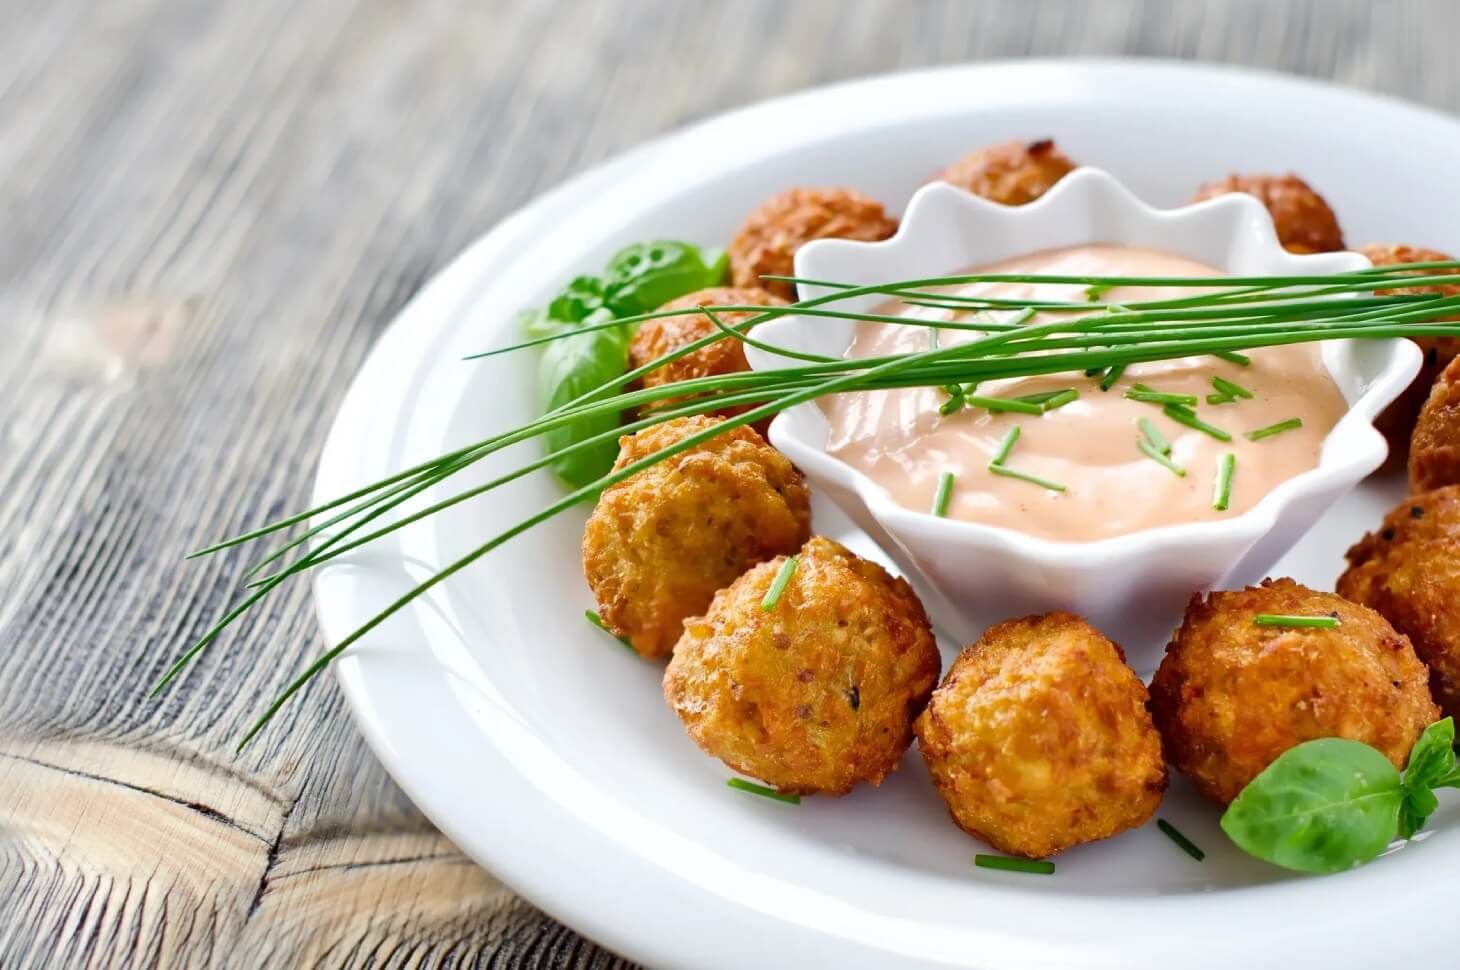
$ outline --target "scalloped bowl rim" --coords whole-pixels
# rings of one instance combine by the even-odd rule
[[[790,418],[794,412],[819,406],[814,402],[798,405],[773,421],[770,439],[813,479],[820,474],[850,487],[878,521],[922,538],[975,544],[1057,564],[1108,564],[1111,560],[1149,554],[1153,548],[1180,545],[1189,547],[1226,546],[1243,539],[1248,548],[1275,529],[1284,513],[1302,499],[1317,499],[1336,482],[1346,491],[1382,465],[1389,449],[1372,421],[1404,390],[1421,368],[1421,353],[1410,340],[1392,339],[1374,342],[1388,346],[1385,363],[1324,438],[1319,466],[1281,482],[1246,512],[1228,519],[1159,526],[1095,540],[1067,541],[1029,535],[1011,527],[939,517],[900,506],[887,491],[862,472],[793,432]],[[938,181],[915,192],[896,234],[876,243],[829,238],[805,244],[796,254],[796,276],[808,278],[828,278],[816,269],[819,259],[846,246],[874,252],[914,244],[923,212],[933,205],[960,205],[977,217],[1016,218],[1037,217],[1092,192],[1101,192],[1144,220],[1170,221],[1201,213],[1230,210],[1233,222],[1258,215],[1268,228],[1268,237],[1255,241],[1263,257],[1275,263],[1345,260],[1355,271],[1373,265],[1362,254],[1346,251],[1317,254],[1292,254],[1281,248],[1267,210],[1254,197],[1233,193],[1177,208],[1161,209],[1146,203],[1115,177],[1100,169],[1084,166],[1066,176],[1040,198],[1020,207],[1000,205]],[[789,330],[806,325],[806,319],[788,315],[759,325],[757,339],[774,346]],[[747,357],[755,371],[776,367],[771,355],[747,345]],[[1332,349],[1352,355],[1351,340],[1324,343],[1324,364],[1333,375]],[[1334,445],[1346,439],[1359,446],[1338,454]],[[1062,245],[1101,242],[1105,239],[1072,239]],[[957,272],[958,267],[930,272]]]

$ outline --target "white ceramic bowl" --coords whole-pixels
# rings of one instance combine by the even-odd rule
[[[1321,357],[1351,408],[1325,440],[1318,467],[1282,483],[1247,512],[1228,519],[1156,528],[1091,542],[1063,542],[1029,536],[1008,528],[939,518],[898,505],[882,487],[824,450],[829,426],[818,404],[800,405],[775,419],[770,439],[804,471],[814,488],[829,496],[888,552],[918,587],[937,626],[966,643],[993,621],[1061,608],[1086,616],[1103,631],[1136,651],[1129,659],[1139,669],[1151,669],[1192,592],[1259,581],[1330,505],[1383,463],[1387,447],[1371,421],[1416,376],[1421,354],[1410,341],[1326,342]],[[1238,275],[1320,274],[1367,268],[1368,259],[1352,252],[1294,256],[1280,246],[1267,210],[1249,195],[1230,195],[1175,210],[1152,209],[1104,171],[1083,167],[1031,205],[1001,206],[942,183],[925,186],[912,198],[898,234],[877,244],[828,239],[804,246],[795,258],[798,276],[864,285],[948,273],[1054,247],[1100,242],[1132,244],[1170,251]],[[758,327],[757,336],[766,343],[829,356],[844,355],[857,325],[850,321],[785,317]],[[785,366],[785,358],[747,347],[752,368]],[[838,305],[868,310],[886,297],[870,295]],[[830,292],[827,288],[801,287],[803,300]]]

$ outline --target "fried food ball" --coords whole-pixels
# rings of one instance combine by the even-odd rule
[[[1450,363],[1434,383],[1420,411],[1411,440],[1408,468],[1411,491],[1416,493],[1428,491],[1447,485],[1460,484],[1460,359]]]
[[[1016,140],[976,150],[943,170],[936,178],[995,202],[1007,205],[1022,205],[1039,197],[1077,166],[1057,148],[1053,140],[1042,139],[1030,142]]]
[[[1296,175],[1290,173],[1282,176],[1234,174],[1200,187],[1191,201],[1196,202],[1235,192],[1252,195],[1262,202],[1272,216],[1280,243],[1291,253],[1313,253],[1343,250],[1345,245],[1336,216],[1321,196]]]
[[[1409,438],[1421,409],[1436,378],[1460,352],[1460,339],[1441,337],[1411,338],[1424,354],[1424,362],[1420,372],[1406,390],[1375,421],[1376,428],[1384,434],[1389,444],[1391,456],[1402,457],[1408,449]],[[1370,243],[1358,250],[1377,267],[1406,263],[1441,261],[1449,261],[1454,258],[1440,251],[1395,244]],[[1392,294],[1446,296],[1460,296],[1460,284],[1438,284],[1379,291],[1383,295]],[[1453,275],[1454,271],[1436,270],[1429,273]],[[1459,316],[1446,319],[1460,320]]]
[[[1412,642],[1417,655],[1428,666],[1430,691],[1446,715],[1460,716],[1460,486],[1452,485],[1405,499],[1386,515],[1379,529],[1367,535],[1346,552],[1350,565],[1336,584],[1340,594],[1377,611]]]
[[[1230,803],[1246,785],[1283,752],[1305,741],[1330,736],[1369,743],[1402,769],[1414,740],[1440,714],[1428,692],[1428,674],[1407,639],[1374,611],[1330,593],[1311,590],[1287,578],[1240,590],[1194,596],[1150,686],[1152,713],[1171,765],[1189,775],[1203,794],[1221,804]],[[1258,614],[1336,616],[1341,624],[1330,629],[1256,625]]]
[[[718,332],[712,321],[702,313],[687,312],[681,315],[651,319],[641,324],[630,345],[629,366],[634,369],[647,365],[688,344]],[[644,387],[653,387],[695,378],[749,371],[742,341],[727,336],[647,373],[642,380]],[[715,287],[696,291],[664,304],[659,311],[681,310],[692,311],[698,307],[722,305],[785,306],[785,301],[760,288]],[[735,326],[756,316],[752,311],[729,311],[716,314],[726,326]],[[725,409],[717,413],[727,417],[748,409],[743,406]]]
[[[605,625],[647,659],[667,655],[682,632],[684,618],[702,613],[716,594],[750,566],[800,547],[810,532],[810,494],[798,470],[751,428],[737,427],[665,459],[604,490],[589,519],[582,543],[584,571]],[[722,419],[697,416],[668,421],[620,439],[619,469],[721,423]]]
[[[836,238],[864,241],[878,241],[892,236],[898,228],[897,220],[885,213],[882,204],[855,190],[841,189],[792,188],[766,200],[751,213],[729,247],[732,282],[737,287],[762,287],[787,301],[795,298],[795,287],[788,282],[761,280],[764,275],[793,275],[795,250],[815,239]]]
[[[843,795],[859,781],[877,785],[896,766],[912,740],[912,722],[936,685],[941,663],[931,628],[920,601],[906,582],[830,540],[816,536],[805,545],[788,583],[769,610],[763,604],[786,560],[782,558],[758,564],[717,595],[706,615],[688,620],[663,680],[665,697],[701,749],[736,770],[789,793]]]
[[[1146,688],[1124,661],[1123,651],[1079,616],[1058,612],[999,623],[961,653],[915,726],[920,751],[958,827],[1005,853],[1038,858],[1142,825],[1154,814],[1168,781],[1160,741],[1148,714]]]

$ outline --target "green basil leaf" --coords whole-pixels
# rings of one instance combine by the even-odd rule
[[[545,308],[521,311],[517,317],[518,328],[526,339],[537,339],[557,334],[571,325],[562,321],[553,319]]]
[[[1310,873],[1336,873],[1377,857],[1396,836],[1405,793],[1398,770],[1376,749],[1356,741],[1330,738],[1306,742],[1286,751],[1243,789],[1221,818],[1221,828],[1246,853],[1285,868]]]
[[[539,387],[544,395],[544,412],[566,404],[626,372],[628,339],[622,327],[576,333],[548,344],[539,363]],[[615,440],[609,440],[560,458],[549,467],[568,484],[578,487],[588,484],[610,471],[619,449]],[[608,412],[550,430],[543,435],[544,447],[552,452],[616,428],[621,424],[621,412]],[[605,312],[594,317],[606,318]]]
[[[674,298],[714,285],[724,278],[724,268],[721,264],[708,265],[699,249],[687,243],[667,240],[658,240],[630,245],[614,256],[604,274],[604,302],[619,316],[651,312]]]
[[[605,289],[604,282],[597,277],[580,276],[573,279],[558,297],[549,304],[546,312],[550,318],[568,323],[582,323],[590,315],[603,308]]]
[[[1455,768],[1456,760],[1454,749],[1455,731],[1452,718],[1446,717],[1426,728],[1411,749],[1404,777],[1406,788],[1432,788]]]

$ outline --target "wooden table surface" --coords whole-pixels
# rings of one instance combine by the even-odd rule
[[[430,274],[507,213],[569,175],[662,131],[717,111],[825,81],[924,64],[1031,54],[1135,54],[1232,61],[1334,78],[1453,110],[1460,107],[1459,6],[1448,0],[918,1],[896,0],[0,0],[0,475],[0,966],[616,966],[620,960],[537,911],[463,856],[414,809],[364,747],[330,678],[321,678],[240,758],[231,752],[242,726],[320,649],[306,584],[291,587],[157,703],[144,696],[179,648],[217,619],[238,583],[242,556],[183,564],[183,552],[301,505],[333,410],[376,336]]]

